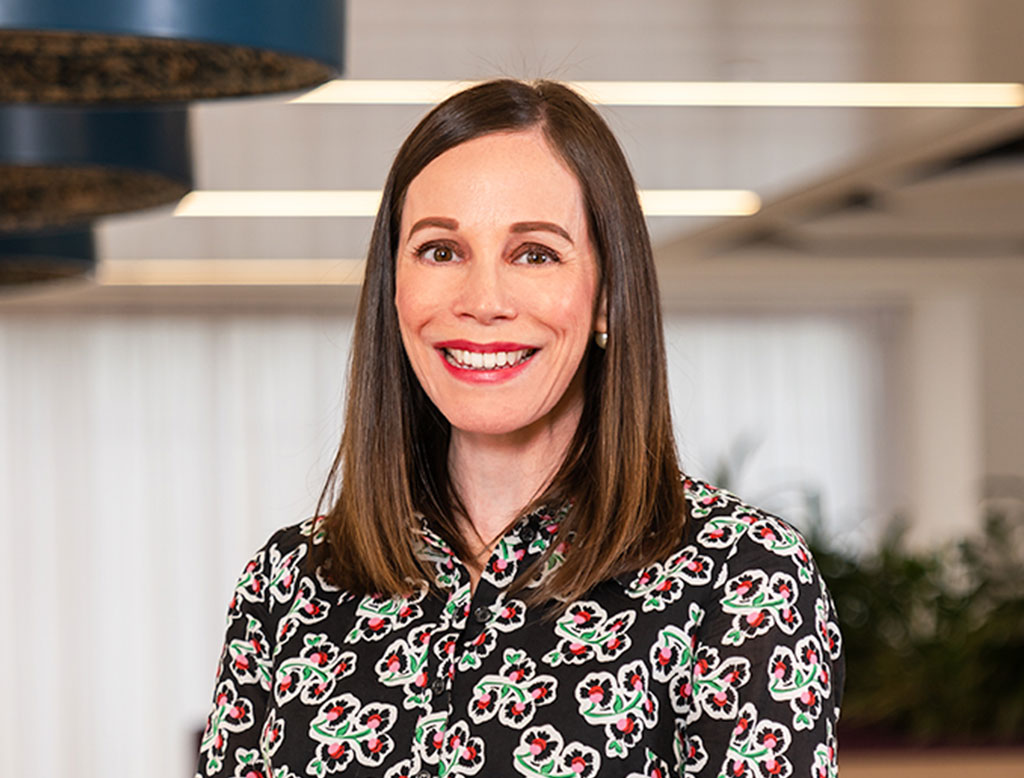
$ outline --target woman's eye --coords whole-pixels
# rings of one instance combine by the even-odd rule
[[[455,259],[456,255],[453,247],[445,244],[429,244],[418,249],[416,253],[420,258],[432,263],[448,263]]]
[[[520,252],[514,261],[522,264],[539,265],[555,263],[560,261],[558,255],[553,251],[540,247],[528,247],[520,251]]]

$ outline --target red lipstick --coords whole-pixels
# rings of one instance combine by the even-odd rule
[[[449,340],[435,344],[435,349],[449,374],[462,381],[473,384],[496,384],[510,380],[521,374],[528,366],[539,348],[526,344],[510,342],[477,343],[465,340]],[[448,349],[465,351],[480,354],[525,351],[529,353],[513,365],[488,368],[467,366],[449,357]]]

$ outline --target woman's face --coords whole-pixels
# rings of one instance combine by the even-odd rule
[[[574,427],[582,401],[582,381],[578,370],[593,329],[606,329],[603,313],[594,319],[599,270],[588,231],[582,192],[574,174],[552,153],[539,130],[484,135],[448,150],[426,166],[409,185],[401,215],[399,244],[396,259],[396,308],[406,353],[423,389],[456,430],[473,433],[505,434],[569,419]]]

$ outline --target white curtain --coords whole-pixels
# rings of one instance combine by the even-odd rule
[[[347,319],[108,316],[0,318],[0,512],[3,536],[0,560],[0,623],[3,631],[5,692],[0,712],[0,774],[7,776],[138,776],[180,778],[191,774],[194,730],[201,725],[212,686],[229,592],[245,558],[277,527],[309,516],[339,435],[342,378],[350,333]]]
[[[0,614],[4,699],[0,709],[0,775],[181,778],[191,774],[195,733],[206,715],[230,588],[244,561],[275,528],[310,516],[340,435],[343,376],[352,322],[346,317],[163,315],[38,315],[0,315]],[[736,441],[746,436],[760,444],[735,487],[751,499],[772,498],[779,484],[805,482],[822,488],[832,517],[859,510],[871,481],[878,342],[869,328],[838,317],[719,318],[674,316],[667,319],[672,390],[684,462],[698,475],[708,475]]]
[[[777,512],[806,530],[814,520],[841,545],[860,547],[877,532],[880,516],[892,509],[893,495],[884,494],[886,463],[882,426],[887,413],[884,370],[886,342],[891,328],[887,315],[849,314],[674,316],[667,319],[666,334],[675,427],[684,469],[709,479],[726,475],[726,486],[748,501]]]

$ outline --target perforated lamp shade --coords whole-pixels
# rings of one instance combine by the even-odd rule
[[[117,107],[28,105],[0,105],[0,232],[84,223],[102,215],[173,203],[193,187],[187,113],[185,106]]]
[[[0,5],[0,102],[178,101],[294,90],[316,85],[339,73],[342,65],[344,0],[1,0]]]

